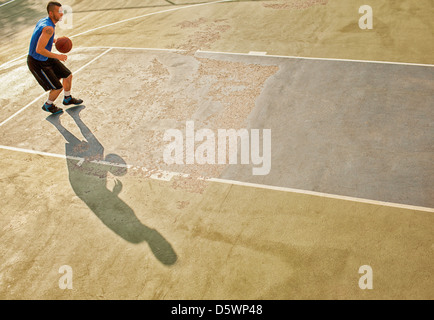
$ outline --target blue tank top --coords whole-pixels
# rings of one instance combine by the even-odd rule
[[[48,16],[38,21],[34,30],[30,43],[29,51],[29,55],[33,57],[35,59],[41,61],[47,61],[49,57],[46,57],[37,53],[36,50],[37,44],[40,37],[42,33],[43,28],[50,26],[54,28],[55,30],[55,25]],[[54,38],[54,32],[53,34],[45,48],[49,51],[53,50],[52,49]]]

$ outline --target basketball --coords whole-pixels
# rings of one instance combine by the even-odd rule
[[[61,37],[59,38],[58,38],[55,44],[57,50],[62,53],[68,53],[72,48],[72,41],[67,37]]]

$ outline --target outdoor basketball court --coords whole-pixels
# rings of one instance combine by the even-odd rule
[[[0,73],[0,195],[2,199],[0,221],[0,299],[433,299],[434,158],[434,51],[432,15],[434,8],[430,1],[375,2],[347,1],[181,1],[73,1],[62,3],[73,8],[73,29],[56,28],[56,36],[68,35],[75,44],[66,64],[74,74],[72,94],[84,100],[83,106],[70,108],[60,116],[50,116],[40,109],[47,97],[31,75],[25,61],[27,47],[35,22],[45,16],[46,1],[0,1],[1,34]],[[253,136],[254,129],[260,133],[262,163],[240,163],[242,143],[238,142],[238,163],[170,164],[164,161],[166,130],[178,130],[188,142],[188,125],[193,123],[195,131],[244,130]],[[358,24],[361,5],[373,6],[374,29],[361,31]],[[59,288],[60,266],[71,267],[73,289]],[[372,267],[373,289],[360,289],[361,266]],[[270,153],[266,153],[265,129],[271,132]],[[254,175],[255,169],[268,167],[266,174]],[[15,29],[14,21],[22,21]]]

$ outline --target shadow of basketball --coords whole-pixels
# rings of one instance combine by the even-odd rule
[[[65,110],[75,121],[85,139],[81,140],[76,137],[61,124],[59,115],[50,115],[46,120],[54,125],[67,141],[65,145],[70,184],[76,194],[95,214],[106,226],[128,242],[136,244],[146,241],[156,258],[165,265],[173,265],[177,259],[177,255],[168,241],[157,231],[142,224],[133,211],[119,196],[123,186],[118,178],[112,191],[107,188],[107,177],[108,171],[117,177],[127,174],[127,167],[124,160],[119,156],[114,154],[104,155],[104,148],[81,119],[78,113],[86,107],[82,105]]]

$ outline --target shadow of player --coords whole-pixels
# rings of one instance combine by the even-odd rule
[[[172,247],[159,232],[142,224],[133,211],[119,196],[122,189],[122,184],[117,178],[113,190],[107,189],[107,173],[109,172],[116,176],[121,176],[127,174],[127,167],[124,160],[116,154],[110,154],[104,157],[104,148],[80,118],[79,113],[86,106],[78,106],[65,110],[75,121],[86,141],[81,141],[70,132],[61,124],[59,115],[50,115],[46,120],[54,125],[67,141],[65,145],[69,178],[72,188],[76,194],[96,215],[104,224],[125,240],[136,244],[146,241],[157,259],[165,265],[172,265],[177,261],[177,256]]]

